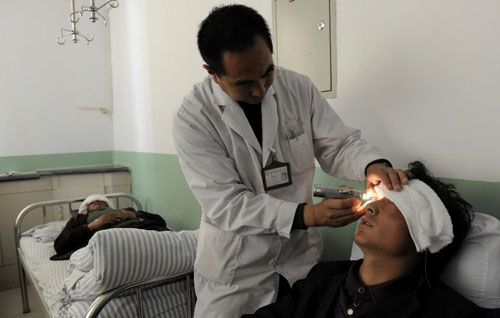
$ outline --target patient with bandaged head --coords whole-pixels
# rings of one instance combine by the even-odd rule
[[[117,210],[109,199],[102,195],[95,194],[87,197],[82,203],[76,217],[70,219],[61,233],[54,242],[54,248],[57,254],[50,258],[53,260],[59,260],[68,259],[73,252],[87,245],[94,233],[100,230],[115,228],[136,228],[148,230],[163,231],[168,230],[164,219],[158,215],[143,211],[137,211],[131,207],[121,210]]]
[[[472,221],[471,206],[461,198],[453,186],[445,184],[432,176],[421,162],[416,161],[409,165],[408,175],[413,179],[400,192],[390,191],[382,184],[376,187],[377,198],[362,207],[363,216],[353,239],[362,251],[365,258],[355,261],[320,262],[310,271],[306,279],[297,281],[288,295],[246,317],[437,317],[441,318],[454,317],[486,317],[486,312],[439,280],[438,276],[450,258],[457,252],[469,229]]]

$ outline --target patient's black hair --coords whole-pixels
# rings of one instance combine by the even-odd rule
[[[243,5],[234,4],[216,7],[212,10],[207,18],[201,23],[198,35],[198,47],[201,55],[206,63],[217,75],[222,76],[226,74],[222,60],[223,53],[227,51],[234,53],[238,53],[253,46],[255,41],[255,36],[262,36],[272,53],[273,49],[270,32],[267,24],[263,17],[253,9]]]
[[[457,252],[466,236],[472,221],[472,206],[459,195],[454,185],[444,183],[434,177],[420,161],[416,161],[409,164],[408,169],[408,174],[410,178],[419,179],[433,189],[445,206],[450,216],[453,227],[454,238],[452,242],[437,253],[427,253],[426,257],[425,264],[429,278],[435,278],[442,270],[453,255]]]

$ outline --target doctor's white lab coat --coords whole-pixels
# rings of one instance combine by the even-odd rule
[[[304,277],[321,256],[322,242],[318,229],[291,230],[296,208],[300,202],[312,203],[312,185],[316,158],[325,172],[338,177],[362,181],[367,164],[383,157],[373,147],[360,138],[360,132],[345,126],[329,104],[306,76],[277,67],[273,84],[268,90],[262,102],[262,148],[240,106],[234,101],[210,78],[194,86],[192,91],[184,100],[174,119],[174,138],[182,170],[190,187],[201,206],[202,213],[195,265],[195,286],[198,299],[195,311],[196,317],[237,317],[245,313],[252,313],[258,308],[274,301],[277,295],[278,273],[284,276],[291,284]],[[261,168],[271,162],[270,147],[275,149],[278,162],[290,162],[292,185],[266,192],[264,188]]]

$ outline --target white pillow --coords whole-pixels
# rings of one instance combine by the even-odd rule
[[[38,225],[25,232],[20,235],[24,236],[30,236],[34,238],[36,242],[46,243],[55,241],[64,228],[68,220],[64,220],[62,221],[58,221],[50,222]]]
[[[474,213],[474,219],[468,234],[460,250],[449,262],[441,275],[442,281],[452,287],[458,292],[481,307],[486,308],[500,308],[500,221],[492,216],[480,213]]]
[[[453,288],[459,293],[479,306],[485,308],[500,308],[500,221],[493,216],[481,213],[474,213],[474,220],[461,248],[456,255],[452,258],[444,269],[441,275],[441,280]],[[350,259],[355,260],[363,258],[362,250],[353,242]]]

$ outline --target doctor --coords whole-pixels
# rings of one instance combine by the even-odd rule
[[[191,93],[186,96],[175,117],[173,133],[181,167],[188,183],[201,206],[202,213],[195,265],[195,288],[198,299],[195,310],[195,317],[240,317],[276,300],[281,276],[290,284],[304,277],[321,256],[322,242],[317,226],[339,227],[351,223],[361,216],[356,211],[360,204],[358,199],[335,200],[329,199],[313,205],[311,194],[316,158],[324,171],[333,176],[355,180],[365,180],[368,189],[382,182],[390,189],[400,190],[400,183],[407,183],[405,172],[392,169],[390,163],[368,143],[360,138],[360,132],[346,126],[306,76],[275,66],[272,57],[272,40],[265,20],[253,9],[240,5],[216,7],[202,23],[198,35],[198,46],[209,75],[203,82],[195,85]]]

